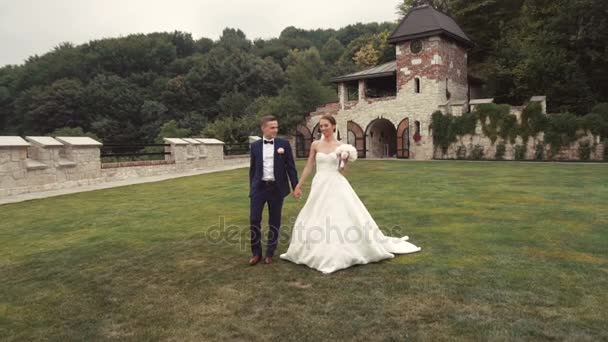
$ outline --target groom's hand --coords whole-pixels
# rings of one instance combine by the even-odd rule
[[[298,186],[294,189],[293,194],[294,198],[299,199],[302,197],[302,191],[300,187]]]

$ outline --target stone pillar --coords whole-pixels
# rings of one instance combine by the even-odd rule
[[[455,116],[461,116],[465,111],[465,109],[466,101],[462,100],[456,100],[451,102],[450,106],[451,108],[450,112]]]
[[[358,102],[360,103],[366,100],[366,81],[364,80],[359,80],[358,87]]]
[[[59,165],[60,159],[60,153],[64,146],[61,142],[51,137],[41,136],[26,136],[26,140],[32,145],[29,149],[29,159],[37,161],[53,168]],[[73,162],[72,165],[76,165]]]
[[[211,138],[202,138],[197,140],[202,142],[207,152],[208,166],[218,166],[223,165],[224,159],[224,142],[217,139]]]
[[[189,148],[190,150],[188,153],[194,157],[194,160],[193,160],[195,168],[203,168],[206,164],[206,156],[207,158],[206,150],[203,148],[205,147],[203,143],[197,139],[191,138],[182,138],[190,144]]]
[[[189,143],[181,138],[163,138],[164,142],[169,144],[171,146],[165,147],[166,151],[171,153],[170,155],[166,155],[166,160],[173,161],[176,165],[176,169],[181,170],[186,168],[185,165],[188,161],[187,155],[187,151]]]
[[[63,168],[76,166],[75,162],[63,161],[61,155],[64,145],[60,142],[52,137],[40,136],[27,136],[26,140],[31,143],[29,150],[28,160],[26,162],[28,185],[36,187],[31,191],[41,191],[48,190],[57,186],[57,182],[65,180],[65,176],[62,174]]]
[[[474,111],[477,105],[482,104],[488,103],[492,103],[494,102],[494,98],[489,98],[485,99],[476,99],[469,101],[470,110],[473,111]]]
[[[27,186],[26,171],[25,163],[27,158],[27,148],[31,145],[19,136],[0,136],[0,197],[8,196],[19,192],[16,188]]]
[[[546,96],[533,96],[532,98],[531,96],[530,102],[540,102],[543,114],[546,114]]]
[[[101,181],[101,162],[100,153],[101,143],[89,137],[55,137],[59,142],[63,143],[64,147],[60,152],[60,158],[65,167],[64,171],[65,177],[65,181],[75,181],[79,185],[95,184]],[[71,163],[76,164],[71,166]]]
[[[348,93],[346,85],[347,84],[343,82],[338,84],[338,92],[340,107],[340,109],[344,110],[346,105],[346,102],[348,102]]]

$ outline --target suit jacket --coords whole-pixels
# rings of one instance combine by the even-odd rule
[[[289,185],[289,181],[294,190],[299,181],[291,147],[288,141],[280,138],[274,138],[274,177],[281,194],[285,198],[291,191]],[[251,144],[250,153],[250,167],[249,171],[250,185],[250,190],[249,197],[253,197],[256,192],[260,190],[263,174],[263,139],[259,139]],[[284,148],[284,153],[280,154],[276,151],[280,148]]]

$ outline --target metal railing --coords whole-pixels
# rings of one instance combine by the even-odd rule
[[[249,154],[250,150],[250,144],[248,143],[237,143],[233,144],[224,144],[224,155],[240,155]]]
[[[102,162],[140,161],[143,160],[165,160],[165,155],[169,155],[172,153],[164,150],[171,144],[104,144],[101,148],[101,154]]]

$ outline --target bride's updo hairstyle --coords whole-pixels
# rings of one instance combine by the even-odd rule
[[[326,120],[330,122],[334,127],[333,132],[336,132],[336,127],[335,127],[337,123],[336,122],[335,118],[331,115],[326,114],[321,117],[320,120]]]

